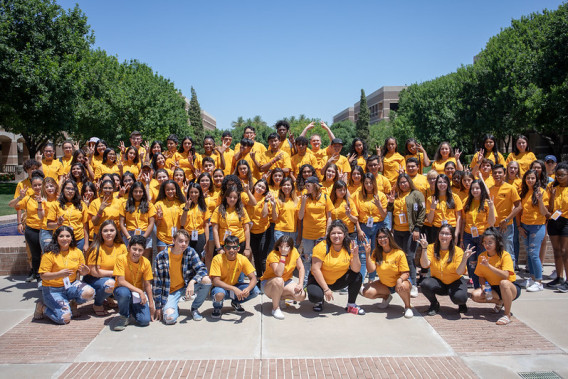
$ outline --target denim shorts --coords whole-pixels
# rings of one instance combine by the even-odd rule
[[[264,292],[265,286],[269,279],[267,280],[262,280],[260,284],[261,291]],[[290,279],[284,282],[284,287],[291,283],[292,281],[292,279]],[[271,279],[273,279],[272,277]]]

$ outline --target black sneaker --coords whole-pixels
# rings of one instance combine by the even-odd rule
[[[468,308],[466,304],[461,304],[458,309],[459,313],[463,313],[464,314],[468,312]]]
[[[428,310],[427,311],[427,315],[429,316],[433,316],[437,314],[439,312],[440,306],[439,302],[437,302],[432,304],[431,304]]]
[[[318,302],[320,303],[316,303],[313,307],[313,310],[316,312],[321,312],[323,309],[323,302]]]
[[[557,290],[560,292],[564,293],[568,293],[568,281],[566,281],[562,284],[557,286],[556,289]]]
[[[219,319],[221,316],[221,309],[219,308],[214,308],[212,313],[211,316],[212,318]]]
[[[241,305],[241,304],[234,300],[231,301],[231,306],[232,306],[236,313],[241,314],[245,312],[244,308]]]
[[[30,282],[34,281],[36,278],[35,273],[34,275],[33,269],[31,269],[28,275],[28,277],[26,277],[25,282],[29,283]]]
[[[545,287],[548,288],[554,289],[565,282],[564,278],[558,277],[557,278],[545,284]]]

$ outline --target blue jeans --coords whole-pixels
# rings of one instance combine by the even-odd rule
[[[527,236],[523,238],[527,252],[527,263],[531,276],[533,276],[536,281],[542,280],[542,264],[539,255],[542,242],[546,234],[546,225],[529,225],[521,223],[521,227],[525,230]]]
[[[376,243],[376,235],[379,229],[385,227],[384,219],[383,221],[379,222],[373,224],[373,227],[367,227],[365,223],[360,224],[361,229],[365,235],[371,242],[371,255],[374,250]],[[362,276],[363,282],[365,281],[366,269],[366,259],[364,242],[359,241],[359,255],[361,262],[361,268],[360,272]],[[369,273],[369,279],[373,281],[376,277],[376,272],[372,272],[374,273]]]
[[[178,303],[184,295],[185,297],[186,287],[184,287],[174,292],[169,294],[167,299],[166,304],[163,309],[163,318],[165,323],[169,325],[174,324],[179,316]],[[194,288],[194,292],[196,296],[192,304],[191,309],[196,310],[202,305],[206,298],[211,288],[211,284],[207,284],[195,283]],[[168,309],[170,309],[174,312],[168,314]]]
[[[311,269],[312,257],[313,248],[314,248],[316,240],[312,240],[303,238],[302,240],[303,248],[303,261],[305,270],[305,274],[303,282],[304,287],[307,283],[308,277]]]
[[[212,287],[211,293],[211,297],[213,301],[213,305],[215,309],[221,309],[223,306],[223,300],[217,303],[215,295],[219,293],[224,293],[224,299],[231,299],[239,303],[243,303],[254,298],[259,295],[259,290],[257,286],[254,286],[251,290],[248,297],[242,300],[238,300],[232,291],[228,291],[220,287]],[[239,282],[233,286],[238,287],[239,290],[243,290],[248,287],[248,283]]]
[[[514,267],[515,265],[516,267],[517,258],[514,253],[514,224],[512,224],[507,226],[506,230],[502,233],[503,235],[505,251],[509,252],[513,260]]]
[[[275,230],[274,233],[274,242],[275,242],[280,238],[283,236],[287,236],[291,237],[294,241],[294,244],[296,244],[297,232],[282,232],[284,231]]]
[[[53,231],[51,230],[47,230],[41,229],[39,235],[39,240],[42,251],[42,253],[45,253],[45,249],[50,242],[51,242],[53,235]]]
[[[150,324],[151,319],[149,307],[148,302],[143,305],[139,303],[134,304],[131,291],[127,288],[122,286],[115,288],[114,293],[115,300],[117,301],[120,315],[129,318],[132,312],[135,319],[139,326],[146,326]]]
[[[104,300],[105,300],[112,295],[115,283],[114,279],[111,277],[95,277],[90,275],[86,275],[83,279],[89,285],[94,288],[95,292],[94,305],[99,306],[103,305]]]
[[[517,266],[519,261],[520,247],[520,242],[519,227],[516,222],[515,220],[513,223],[514,234],[513,239],[514,259],[514,260]]]
[[[83,239],[77,240],[77,247],[79,250],[84,251],[85,238],[81,238]]]
[[[480,288],[479,277],[473,273],[475,272],[479,254],[485,250],[482,245],[482,241],[481,236],[475,237],[468,233],[464,231],[463,237],[463,241],[464,251],[467,247],[469,245],[474,248],[474,252],[468,260],[467,265],[468,275],[473,281],[474,288]]]
[[[382,222],[384,223],[384,227],[385,227],[390,230],[392,230],[392,212],[387,212],[387,214]]]
[[[43,302],[45,306],[44,314],[53,321],[58,324],[65,324],[64,320],[66,315],[70,320],[71,312],[69,302],[75,300],[78,304],[82,304],[91,299],[93,295],[82,298],[85,293],[92,292],[94,295],[94,289],[87,284],[77,280],[67,289],[64,287],[56,287],[42,286]]]

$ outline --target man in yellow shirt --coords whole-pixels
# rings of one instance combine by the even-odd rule
[[[288,153],[289,156],[293,156],[295,153],[294,139],[292,134],[288,135],[290,127],[289,123],[284,120],[280,120],[276,122],[275,128],[279,138],[279,149],[284,152]]]
[[[296,138],[295,142],[297,153],[291,157],[292,168],[291,172],[296,176],[299,174],[299,170],[301,166],[305,164],[309,164],[315,168],[319,164],[315,156],[311,151],[307,149],[308,141],[306,137],[301,136]]]
[[[255,297],[260,293],[256,286],[257,281],[255,268],[245,256],[238,253],[240,246],[238,237],[233,235],[225,237],[224,244],[224,254],[219,254],[214,257],[211,264],[210,275],[213,285],[211,293],[214,309],[212,313],[212,318],[220,318],[224,299],[231,298],[231,305],[238,314],[244,313],[241,303],[245,302]],[[245,275],[249,278],[249,284],[245,283],[241,280],[241,273]]]
[[[269,150],[265,151],[259,158],[253,152],[251,155],[255,164],[258,168],[260,172],[266,172],[275,168],[281,168],[286,175],[290,172],[291,166],[290,156],[287,152],[280,150],[280,141],[277,133],[273,133],[268,136]]]
[[[328,153],[327,161],[324,166],[320,171],[321,175],[325,176],[325,173],[328,167],[332,163],[336,165],[340,173],[351,173],[351,166],[347,158],[340,154],[343,147],[343,142],[340,138],[335,138],[331,141],[331,145],[327,149],[327,155]]]
[[[417,158],[409,158],[406,162],[406,171],[412,180],[415,187],[423,194],[425,199],[427,198],[427,193],[430,186],[427,179],[425,175],[419,173],[419,163]]]
[[[139,326],[147,326],[152,321],[155,310],[154,302],[152,294],[152,286],[151,282],[153,278],[151,263],[143,255],[146,244],[146,239],[140,235],[135,235],[130,238],[128,249],[128,254],[120,256],[116,259],[113,275],[116,277],[116,286],[114,292],[114,296],[117,302],[120,315],[118,322],[114,327],[114,331],[123,331],[128,324],[131,313]]]
[[[327,148],[322,148],[321,146],[322,140],[320,135],[315,134],[310,137],[311,151],[314,155],[317,162],[314,166],[317,172],[318,177],[322,180],[321,170],[326,163],[328,158],[327,155]],[[322,121],[320,121],[320,124],[323,129],[327,131],[330,142],[336,138],[330,128]],[[307,125],[300,135],[301,137],[305,137],[310,129],[315,128],[315,122],[311,122],[311,123]]]

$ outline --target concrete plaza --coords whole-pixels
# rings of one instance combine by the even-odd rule
[[[207,300],[201,310],[206,319],[199,322],[192,321],[189,313],[190,303],[181,303],[180,315],[177,325],[169,326],[156,322],[145,328],[130,325],[122,332],[111,331],[117,317],[113,310],[108,317],[95,317],[91,303],[79,307],[80,317],[65,326],[58,326],[48,320],[32,321],[33,306],[39,294],[34,283],[25,283],[22,277],[0,277],[0,377],[39,377],[203,377],[207,378],[266,377],[445,377],[519,378],[518,372],[555,371],[560,377],[568,377],[568,295],[548,290],[538,293],[523,293],[513,305],[514,322],[507,326],[496,326],[495,321],[500,317],[492,313],[492,307],[468,302],[469,313],[460,316],[447,297],[440,298],[442,306],[439,316],[424,316],[429,302],[421,295],[413,300],[414,318],[404,319],[402,302],[396,294],[389,308],[382,310],[369,300],[359,297],[358,301],[367,313],[364,317],[345,313],[346,296],[335,293],[335,302],[326,304],[321,314],[314,313],[309,302],[283,308],[286,320],[276,320],[270,314],[271,306],[268,298],[260,296],[244,304],[245,314],[237,315],[226,301],[221,320],[211,319],[211,302]]]

